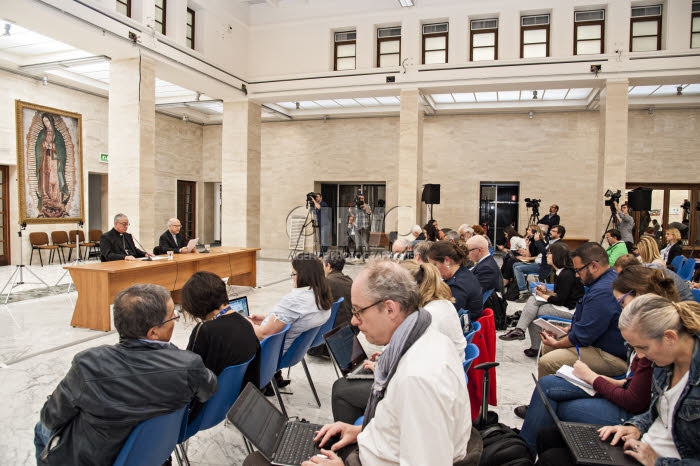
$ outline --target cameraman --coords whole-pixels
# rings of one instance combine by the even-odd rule
[[[627,203],[624,203],[621,207],[617,201],[615,201],[614,206],[616,210],[616,216],[618,224],[617,228],[620,232],[622,241],[626,242],[627,250],[632,251],[634,244],[634,239],[633,232],[635,224],[634,218],[629,213],[629,207]]]
[[[314,204],[318,226],[320,234],[320,244],[321,258],[327,252],[329,241],[330,243],[330,220],[328,206],[322,199],[321,193],[315,193],[315,195],[312,199]]]
[[[538,224],[544,225],[544,232],[548,238],[549,236],[549,229],[556,225],[560,225],[560,218],[558,214],[559,207],[555,204],[552,204],[549,209],[549,213],[538,221]]]
[[[362,258],[365,259],[365,248],[367,248],[371,222],[370,224],[372,211],[366,203],[364,194],[361,193],[357,195],[355,202],[356,206],[348,209],[349,214],[354,215],[356,227],[355,236],[356,246],[360,253]]]

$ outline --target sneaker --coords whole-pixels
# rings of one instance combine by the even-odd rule
[[[520,405],[522,406],[518,406],[514,409],[514,413],[520,418],[524,420],[528,410],[528,405]]]
[[[537,349],[529,348],[524,350],[524,354],[528,357],[534,358],[537,357],[539,351]]]
[[[525,334],[523,330],[519,328],[515,328],[498,337],[500,338],[498,339],[505,341],[520,340],[524,340],[525,338]]]
[[[514,302],[519,303],[526,303],[530,296],[530,293],[528,292],[521,292],[519,298]]]
[[[275,393],[271,383],[269,383],[262,391],[265,397],[271,397],[275,396]]]

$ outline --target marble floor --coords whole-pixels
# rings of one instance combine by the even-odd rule
[[[99,345],[117,343],[117,333],[72,328],[69,324],[77,294],[67,290],[70,279],[66,276],[55,286],[64,273],[59,265],[43,266],[33,265],[26,268],[52,287],[48,293],[42,284],[27,284],[8,288],[0,298],[0,303],[5,303],[5,294],[12,288],[11,302],[0,305],[0,398],[6,401],[0,405],[0,465],[34,465],[33,429],[44,401],[69,369],[73,355],[82,350]],[[502,363],[497,370],[498,406],[493,409],[499,413],[501,422],[517,428],[523,422],[513,414],[513,407],[528,402],[534,385],[529,374],[536,371],[534,359],[527,358],[522,351],[529,341],[509,342],[497,341],[497,361]],[[331,421],[330,396],[331,386],[336,377],[330,361],[307,356],[308,364],[322,403],[321,409],[316,405],[301,367],[292,368],[290,377],[293,383],[285,389],[294,395],[283,395],[289,415],[303,417],[312,422],[322,424]],[[194,436],[188,443],[188,455],[193,465],[240,465],[245,455],[242,437],[234,427],[227,422]],[[278,299],[290,290],[289,265],[286,260],[259,259],[257,265],[257,288],[235,288],[235,292],[247,295],[253,312],[266,314]],[[177,323],[172,342],[184,349],[194,323],[181,320]],[[17,268],[11,266],[0,268],[0,288],[4,285]],[[362,267],[362,263],[346,265],[345,272],[354,278]],[[512,313],[522,308],[523,304],[509,303],[508,312]],[[25,272],[24,281],[40,283],[32,275]]]

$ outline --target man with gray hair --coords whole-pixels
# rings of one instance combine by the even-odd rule
[[[358,327],[373,345],[388,345],[375,366],[375,379],[365,413],[363,426],[355,426],[340,422],[324,426],[315,437],[322,447],[331,436],[339,434],[340,440],[329,450],[322,450],[329,462],[338,460],[337,452],[345,446],[345,464],[452,464],[466,456],[471,430],[469,402],[462,366],[449,339],[430,326],[431,316],[427,311],[418,308],[420,297],[416,282],[406,269],[391,261],[372,261],[359,273],[352,286],[353,312],[352,324]]]
[[[414,245],[413,250],[414,259],[419,262],[427,263],[428,261],[427,256],[430,250],[432,242],[422,241]]]
[[[114,322],[121,341],[115,345],[104,345],[88,349],[75,355],[70,369],[43,406],[40,420],[35,429],[35,442],[38,464],[65,465],[112,464],[133,428],[142,421],[180,409],[194,398],[205,403],[217,390],[217,377],[204,364],[200,356],[192,352],[180,350],[170,342],[176,320],[180,317],[167,290],[159,285],[142,284],[131,286],[117,295],[114,302]]]
[[[462,241],[466,241],[474,235],[474,231],[472,227],[466,224],[463,224],[458,227],[458,232]]]
[[[114,224],[113,229],[103,234],[100,240],[101,261],[128,260],[133,260],[144,257],[151,257],[154,255],[141,250],[135,246],[132,235],[126,232],[130,224],[127,216],[121,212],[114,216]]]
[[[461,242],[461,236],[458,232],[454,230],[449,230],[445,235],[445,239],[452,242],[452,243],[457,244],[460,240]]]
[[[175,253],[183,253],[196,252],[196,249],[188,249],[188,243],[181,231],[182,224],[179,219],[175,218],[168,219],[168,229],[159,237],[159,248],[162,254],[172,250]]]
[[[499,267],[488,249],[488,243],[485,237],[480,235],[476,235],[467,240],[468,258],[476,264],[472,270],[480,284],[482,289],[482,294],[492,289],[496,292],[502,292],[503,282]]]
[[[411,243],[405,238],[397,238],[392,245],[392,252],[395,259],[402,260],[406,258],[407,254],[410,254],[410,249]]]

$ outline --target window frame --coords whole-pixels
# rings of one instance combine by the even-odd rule
[[[447,31],[443,32],[431,33],[427,34],[423,33],[423,28],[430,25],[435,24],[446,24],[443,22],[439,23],[429,23],[421,24],[422,40],[422,64],[425,65],[426,47],[425,49],[426,38],[443,37],[445,38],[445,48],[443,49],[430,50],[430,52],[439,51],[444,50],[445,56],[445,61],[442,63],[434,63],[435,65],[440,64],[447,64],[449,59],[449,25]]]
[[[650,37],[654,37],[649,35],[641,36],[634,36],[633,33],[634,27],[634,23],[641,22],[646,22],[657,21],[657,32],[656,36],[657,40],[657,47],[655,51],[661,51],[662,25],[662,21],[663,11],[662,14],[657,16],[650,16],[634,17],[630,18],[630,28],[629,43],[630,41],[629,50],[631,52],[639,52],[633,50],[633,38]]]
[[[694,18],[700,18],[700,10],[698,11],[693,11],[695,5],[700,5],[700,2],[696,1],[693,1],[691,5],[691,14],[690,37],[690,42],[689,46],[691,49],[696,48],[700,48],[700,44],[698,47],[693,47],[693,35],[695,34],[699,34],[700,36],[700,30],[696,31],[693,31],[693,28]]]
[[[381,57],[384,55],[393,55],[396,53],[389,53],[381,54],[381,44],[384,42],[398,41],[399,45],[399,49],[398,53],[399,57],[399,67],[401,63],[402,44],[401,35],[381,38],[378,37],[379,31],[383,29],[394,29],[399,26],[394,27],[380,28],[377,29],[377,57],[376,64],[377,68],[381,68]]]
[[[471,63],[475,60],[473,59],[474,45],[474,36],[479,34],[483,34],[494,33],[495,39],[493,49],[494,47],[494,56],[493,61],[498,60],[498,26],[496,28],[479,29],[475,30],[471,28],[471,21],[470,24],[470,55],[469,59]],[[489,18],[489,20],[495,19],[498,23],[498,18]],[[478,48],[488,48],[486,47],[475,47]]]
[[[126,16],[130,18],[131,18],[131,0],[116,0],[115,5],[116,7],[117,5],[117,12],[119,12],[118,5],[125,5],[127,11]]]
[[[333,31],[334,49],[334,61],[333,59],[334,67],[333,71],[338,71],[338,46],[352,44],[355,48],[353,57],[355,62],[354,66],[351,70],[357,70],[357,46],[356,42],[357,32],[356,30],[350,30],[346,31]],[[336,33],[350,33],[355,32],[355,39],[350,40],[336,41]],[[350,69],[340,70],[341,71],[350,71]],[[342,58],[350,58],[348,57],[339,57]]]
[[[539,25],[523,26],[521,22],[520,33],[520,59],[524,58],[524,46],[527,44],[524,44],[524,32],[529,30],[533,30],[544,29],[546,32],[546,39],[545,43],[546,47],[546,53],[545,57],[529,57],[532,58],[546,58],[550,56],[550,24],[543,25]],[[535,43],[529,43],[526,45],[540,44],[540,42]]]
[[[162,10],[162,23],[158,22],[154,14],[154,22],[156,26],[156,32],[163,34],[161,35],[166,35],[166,22],[167,4],[167,0],[161,0],[163,5],[161,9],[154,0],[155,11]],[[161,26],[161,31],[158,30],[159,23]]]
[[[600,50],[599,54],[603,54],[605,49],[605,16],[602,20],[582,21],[576,21],[574,15],[574,36],[573,53],[576,57],[578,55],[577,51],[578,41],[578,26],[591,25],[599,25],[601,34],[600,35]],[[595,39],[582,39],[582,41],[591,41]],[[591,54],[583,54],[586,55],[593,55]]]
[[[187,26],[191,26],[192,32],[192,36],[190,37],[187,36],[187,32],[185,32],[186,36],[186,43],[188,39],[192,42],[190,48],[195,51],[195,47],[196,15],[196,11],[188,7],[186,15],[186,29],[187,31]],[[191,25],[188,21],[190,14],[192,19]]]

